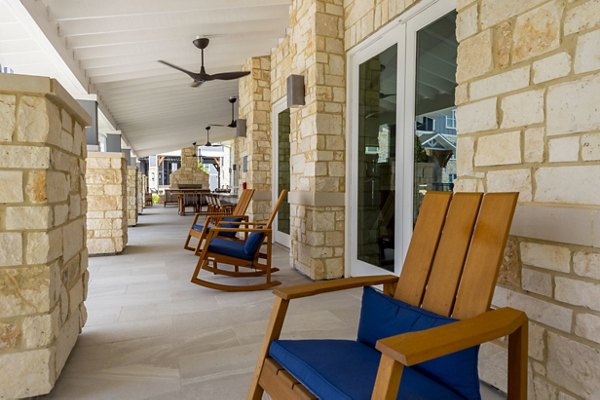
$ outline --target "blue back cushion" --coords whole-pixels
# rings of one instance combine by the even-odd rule
[[[242,221],[242,218],[238,217],[224,217],[221,221],[238,222]],[[236,232],[222,232],[218,235],[225,237],[230,237],[232,238],[236,236]],[[239,228],[240,224],[221,224],[220,226],[223,228]]]
[[[244,249],[244,253],[248,256],[254,256],[259,249],[263,241],[264,237],[264,233],[258,232],[251,232],[245,242]]]
[[[408,332],[423,330],[455,322],[455,319],[437,315],[417,307],[412,306],[388,296],[370,287],[364,287],[358,332],[358,341],[373,347],[379,339]],[[413,366],[416,370],[442,383],[468,399],[479,399],[479,381],[477,369],[477,362],[479,346],[470,348]]]

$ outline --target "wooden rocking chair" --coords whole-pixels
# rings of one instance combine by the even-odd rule
[[[245,214],[254,193],[255,189],[245,189],[241,194],[237,204],[233,209],[226,212],[215,209],[210,209],[205,213],[196,213],[184,244],[184,249],[194,251],[195,255],[199,255],[201,246],[208,233],[211,228],[221,221],[232,222],[238,222],[247,220]],[[198,220],[201,215],[206,215],[206,219],[203,224],[198,224]],[[224,232],[221,236],[230,237],[235,236],[235,232]],[[190,246],[190,242],[193,237],[197,239],[196,247]],[[223,227],[229,227],[234,228],[238,225],[229,225]]]
[[[496,193],[490,194],[468,193],[428,192],[424,199],[400,277],[389,275],[350,278],[276,289],[275,303],[247,398],[258,400],[266,390],[272,399],[370,399],[377,400],[408,399],[479,399],[479,381],[477,373],[477,351],[480,343],[508,335],[508,399],[527,399],[527,339],[528,321],[525,313],[509,308],[489,310],[492,296],[517,199],[517,193]],[[279,340],[289,300],[354,287],[364,287],[360,320],[357,340]],[[373,289],[369,285],[383,285],[383,292]]]
[[[221,221],[214,227],[209,230],[208,235],[200,253],[200,256],[191,280],[195,284],[215,289],[227,291],[249,291],[265,289],[281,284],[281,282],[271,279],[271,274],[280,270],[271,266],[272,236],[272,224],[282,203],[285,199],[286,191],[282,190],[268,220],[263,222],[236,221]],[[199,276],[201,269],[215,274],[236,277],[265,277],[265,282],[251,285],[228,285],[202,279]],[[234,270],[219,268],[219,263],[227,264],[233,266]],[[235,233],[245,233],[244,241],[235,239]],[[266,246],[266,253],[261,253],[260,249],[264,242]],[[225,233],[233,234],[232,238],[221,237]],[[223,226],[227,224],[239,226],[234,228]],[[251,272],[240,268],[251,268]]]

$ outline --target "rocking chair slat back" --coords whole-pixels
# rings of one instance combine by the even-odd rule
[[[244,189],[240,195],[238,202],[233,210],[232,215],[238,216],[245,215],[246,211],[254,193],[255,189]]]

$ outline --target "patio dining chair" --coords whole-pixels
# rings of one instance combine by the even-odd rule
[[[266,289],[282,283],[271,279],[271,275],[280,269],[271,267],[272,239],[272,224],[282,203],[285,199],[286,191],[282,190],[267,221],[257,222],[242,221],[236,222],[222,221],[208,231],[208,235],[200,253],[200,256],[191,280],[195,284],[215,289],[227,291],[248,291]],[[200,274],[202,270],[215,274],[241,278],[256,277],[264,277],[265,281],[261,283],[245,285],[230,285],[207,280],[200,278]],[[244,240],[236,239],[235,233],[242,233],[246,236]],[[234,238],[222,237],[222,233],[234,233]],[[261,252],[262,244],[266,245],[266,253]],[[224,268],[223,263],[233,267],[228,269]],[[234,229],[225,225],[238,225]]]
[[[527,383],[527,341],[528,319],[524,313],[510,308],[489,309],[517,199],[517,193],[466,193],[428,192],[424,198],[400,276],[387,275],[349,278],[275,289],[275,303],[247,398],[259,400],[265,390],[274,399],[370,399],[378,400],[407,399],[480,399],[477,360],[479,344],[508,334],[508,399],[525,399]],[[362,302],[357,340],[279,340],[290,300],[318,294],[363,286]],[[383,291],[376,290],[370,285],[383,285]]]
[[[210,209],[205,213],[196,213],[192,223],[189,229],[188,234],[184,243],[184,249],[194,251],[195,255],[199,255],[201,246],[211,227],[214,227],[219,221],[232,222],[238,222],[247,220],[246,211],[255,191],[254,189],[245,189],[242,192],[236,206],[227,213],[220,211],[215,208]],[[227,237],[234,237],[236,232],[222,232],[220,236]],[[206,218],[203,224],[198,223],[199,217],[206,214]],[[191,239],[196,237],[197,243],[195,247],[190,246]],[[238,225],[226,225],[225,227],[235,228]]]

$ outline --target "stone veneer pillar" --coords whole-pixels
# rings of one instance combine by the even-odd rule
[[[88,152],[86,177],[88,193],[87,232],[87,246],[90,255],[102,255],[117,254],[122,252],[127,243],[127,165],[123,153],[111,152]]]
[[[307,1],[292,0],[289,33],[271,54],[271,96],[273,103],[286,95],[286,78],[291,74],[302,74],[305,79],[305,106],[291,108],[291,191],[289,197],[291,208],[291,236],[293,265],[299,270],[313,279],[327,279],[338,278],[344,276],[345,182],[345,144],[344,119],[345,95],[344,9],[342,1],[311,0]]]
[[[251,71],[250,75],[241,79],[239,85],[240,108],[239,117],[247,120],[246,124],[247,128],[245,138],[235,138],[235,155],[239,178],[238,187],[241,191],[242,182],[246,182],[248,188],[256,189],[247,213],[253,220],[266,220],[272,212],[271,205],[272,196],[271,187],[271,127],[270,120],[271,116],[270,91],[270,56],[251,57],[242,69]],[[246,171],[243,171],[243,157],[246,157]]]
[[[530,399],[590,399],[600,397],[600,114],[597,109],[600,99],[600,1],[526,1],[468,0],[458,2],[457,35],[459,42],[456,98],[458,138],[457,158],[459,178],[455,188],[462,191],[518,191],[520,196],[502,271],[493,301],[494,306],[509,306],[525,311],[530,318],[529,343]],[[480,377],[505,391],[506,377],[501,362],[506,362],[507,353],[504,341],[483,346],[480,352]]]
[[[170,175],[170,188],[177,188],[179,184],[187,184],[202,185],[203,189],[209,189],[209,175],[199,167],[195,146],[192,146],[181,149],[181,167]]]
[[[127,226],[136,226],[138,217],[137,200],[138,202],[137,194],[138,176],[138,172],[137,167],[133,166],[127,166],[127,213],[126,211],[127,218]]]
[[[77,102],[54,80],[40,77],[0,74],[0,241],[0,398],[21,398],[49,393],[57,379],[86,319],[85,300],[88,280],[85,217],[86,206],[85,167],[86,144],[84,127],[90,123],[90,118]]]
[[[144,176],[138,168],[137,179],[137,211],[138,215],[142,214],[143,212],[144,204],[145,200],[144,197],[145,192],[144,187]]]

